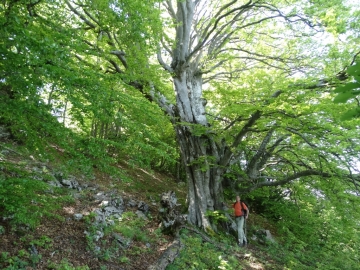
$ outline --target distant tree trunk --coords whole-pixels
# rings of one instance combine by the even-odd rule
[[[47,105],[51,105],[52,101],[52,97],[55,90],[55,86],[53,85],[52,84],[51,89],[48,96]]]
[[[106,128],[106,124],[104,122],[100,121],[99,120],[100,124],[100,130],[99,137],[100,139],[104,139],[105,138]]]
[[[67,112],[68,101],[66,100],[65,102],[63,116],[63,125],[66,126],[66,122]]]
[[[97,136],[97,130],[98,124],[97,126],[97,121],[94,117],[92,120],[91,131],[90,133],[92,137],[96,138]]]

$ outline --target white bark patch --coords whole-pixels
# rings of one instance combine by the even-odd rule
[[[202,81],[201,77],[194,77],[191,72],[183,72],[180,77],[174,77],[174,84],[177,95],[177,105],[182,122],[183,121],[191,123],[196,123],[207,127],[207,121],[205,113],[205,106],[203,105],[202,92]]]
[[[176,98],[176,104],[179,111],[179,113],[181,120],[189,123],[193,123],[194,119],[192,113],[188,90],[187,86],[185,73],[184,72],[180,78],[174,78],[174,84],[177,95]]]
[[[193,114],[195,119],[196,123],[206,126],[207,125],[207,121],[205,113],[205,108],[203,104],[202,93],[202,81],[201,77],[191,77],[193,78],[188,78],[188,86],[191,90],[191,94],[189,97]]]

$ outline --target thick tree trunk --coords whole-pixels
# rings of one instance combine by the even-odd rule
[[[193,224],[205,229],[211,226],[211,225],[207,216],[207,211],[213,211],[221,208],[222,199],[221,172],[222,171],[213,164],[213,158],[216,157],[216,150],[210,138],[206,137],[198,137],[191,134],[184,135],[185,132],[183,126],[181,134],[178,139],[181,147],[182,157],[187,164],[185,169],[188,183],[188,221]]]
[[[212,227],[207,215],[207,211],[213,211],[217,209],[221,209],[223,198],[221,179],[223,169],[217,165],[220,159],[218,148],[211,136],[207,131],[208,124],[205,115],[205,110],[204,103],[201,99],[202,91],[202,81],[201,76],[194,76],[192,72],[188,70],[187,72],[183,72],[179,77],[174,78],[174,82],[177,94],[177,106],[180,122],[175,127],[178,142],[180,147],[182,160],[185,165],[185,169],[188,183],[188,221],[193,224],[203,228],[208,229]]]

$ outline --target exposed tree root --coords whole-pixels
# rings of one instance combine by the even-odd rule
[[[157,262],[150,266],[149,266],[148,270],[164,270],[170,264],[174,262],[174,261],[180,253],[180,252],[185,246],[181,241],[179,233],[181,229],[186,229],[199,235],[200,235],[203,241],[210,243],[223,252],[227,254],[232,255],[240,259],[245,259],[244,254],[238,254],[232,250],[227,246],[221,244],[211,239],[210,237],[200,230],[194,227],[187,225],[182,225],[177,228],[177,236],[173,243],[168,247],[157,261]]]
[[[181,250],[184,246],[181,242],[178,236],[173,242],[165,251],[159,258],[155,263],[148,267],[148,270],[162,270],[166,269],[167,266],[173,262],[180,253]]]

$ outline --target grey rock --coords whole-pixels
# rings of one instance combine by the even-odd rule
[[[124,208],[124,202],[122,198],[120,197],[118,197],[112,200],[111,201],[111,205],[118,208]]]
[[[56,180],[53,180],[47,183],[51,186],[58,187],[62,187],[63,186],[59,181],[55,179]]]
[[[276,243],[275,239],[274,239],[269,230],[263,229],[261,229],[256,231],[254,236],[257,238],[259,243],[266,244],[268,242]]]
[[[10,132],[8,132],[8,131],[4,126],[0,126],[0,138],[5,139],[6,139],[10,137]]]
[[[111,201],[111,197],[110,197],[106,194],[103,192],[99,192],[94,195],[94,197],[95,201],[99,203],[100,205],[105,206],[109,205]]]
[[[66,180],[62,179],[61,182],[62,185],[69,188],[73,188],[72,183],[70,180]]]
[[[96,231],[96,232],[94,236],[94,240],[97,241],[103,237],[104,235],[105,234],[101,231],[100,230]]]
[[[113,236],[121,247],[125,249],[129,248],[131,244],[131,240],[122,236],[121,235],[117,233],[113,233]]]
[[[83,215],[79,213],[75,214],[74,215],[74,219],[77,220],[81,220],[83,217]]]
[[[78,181],[75,180],[75,178],[65,179],[61,176],[61,177],[54,175],[64,187],[66,187],[70,189],[76,189],[80,191],[82,189],[79,184]]]
[[[102,201],[101,201],[99,205],[102,206],[108,206],[110,202],[109,200],[104,200]]]
[[[32,255],[38,255],[38,252],[36,248],[32,243],[30,246],[30,251]]]
[[[128,200],[130,201],[126,204],[130,207],[136,207],[137,205],[136,201],[135,201],[131,199],[132,200]]]
[[[271,234],[269,230],[265,230],[266,238],[268,241],[275,243],[276,242],[272,235]]]
[[[149,212],[149,207],[145,202],[141,201],[140,201],[138,205],[138,210],[139,210],[146,214]]]
[[[177,203],[177,199],[174,191],[171,191],[161,194],[161,198],[160,202],[161,206],[159,210],[159,218],[161,221],[162,231],[167,234],[175,234],[177,231],[177,227],[185,223],[186,222],[185,217],[187,216],[182,215],[179,208]]]
[[[121,217],[121,215],[119,214],[115,214],[111,216],[115,219],[120,219]]]
[[[110,227],[111,226],[115,225],[115,221],[111,219],[112,220],[108,220],[107,223]]]
[[[76,199],[80,199],[82,196],[80,193],[76,192],[71,195]]]
[[[105,223],[106,220],[105,217],[104,213],[99,209],[97,209],[94,211],[95,215],[95,223]]]
[[[144,213],[142,211],[138,210],[137,209],[136,214],[138,217],[139,218],[146,220],[148,219]]]
[[[115,214],[121,214],[122,212],[122,210],[112,206],[108,206],[104,208],[105,214],[107,216],[109,216]]]

